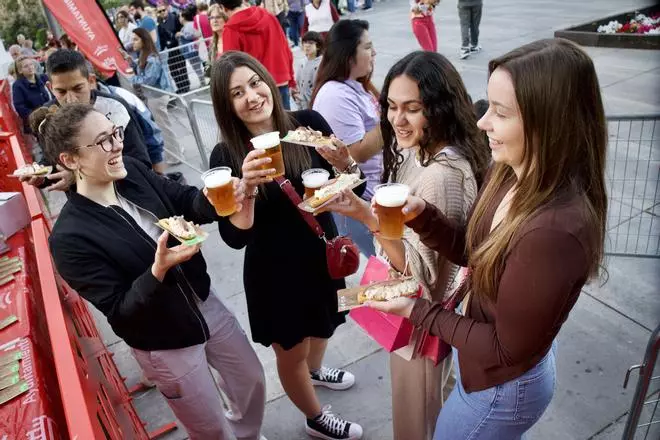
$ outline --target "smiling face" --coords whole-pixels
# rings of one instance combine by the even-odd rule
[[[99,112],[91,111],[82,122],[74,142],[78,147],[75,153],[61,153],[60,159],[64,165],[73,170],[77,170],[89,183],[104,184],[123,179],[127,173],[122,158],[123,142],[113,136],[113,132],[116,128],[111,121]],[[103,147],[99,143],[103,143]]]
[[[369,75],[373,72],[376,53],[368,31],[364,31],[361,37],[355,53],[354,57],[351,61],[351,68],[350,77],[353,79],[357,79],[365,77]]]
[[[253,134],[258,134],[258,127],[268,125],[271,121],[273,109],[273,93],[265,82],[252,69],[242,66],[235,69],[231,76],[229,83],[229,91],[231,99],[233,111],[237,116]]]
[[[391,81],[388,92],[388,103],[387,118],[393,129],[399,147],[405,149],[419,146],[425,135],[425,130],[428,125],[428,121],[424,114],[424,107],[421,98],[419,88],[416,82],[408,76],[404,74],[397,77]]]
[[[525,147],[525,139],[523,122],[517,101],[514,86],[510,74],[502,68],[497,68],[491,75],[488,82],[488,92],[489,108],[485,115],[476,123],[480,129],[485,131],[489,139],[489,144],[494,162],[507,164],[512,167],[517,176],[521,176]]]

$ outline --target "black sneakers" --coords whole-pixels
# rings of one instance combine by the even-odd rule
[[[354,375],[347,371],[334,368],[329,368],[322,366],[320,370],[314,372],[310,372],[313,385],[318,386],[323,386],[335,390],[345,390],[354,385],[355,381]]]
[[[346,421],[335,415],[330,410],[332,406],[328,405],[323,408],[321,415],[313,419],[307,419],[305,428],[308,435],[326,440],[358,440],[362,438],[363,430],[360,425]]]

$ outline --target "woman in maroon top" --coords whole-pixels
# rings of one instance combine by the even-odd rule
[[[414,325],[428,330],[453,346],[458,362],[458,384],[440,412],[434,439],[518,439],[539,419],[551,400],[555,384],[555,338],[588,279],[597,274],[602,259],[607,205],[604,178],[607,137],[607,128],[599,86],[592,60],[577,45],[565,40],[537,40],[490,62],[488,90],[489,108],[477,125],[488,134],[494,164],[489,173],[465,228],[454,224],[435,207],[418,198],[411,197],[403,209],[409,220],[407,224],[419,234],[424,244],[458,264],[470,268],[463,315],[426,300],[402,298],[386,303],[370,304],[374,308],[408,317]]]

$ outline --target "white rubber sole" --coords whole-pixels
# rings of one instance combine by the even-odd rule
[[[315,430],[311,428],[305,424],[305,429],[307,434],[314,437],[326,440],[337,440],[337,438],[328,436]],[[350,436],[343,440],[361,440],[363,435],[361,427],[360,429],[360,433],[356,435]]]
[[[353,383],[344,383],[346,382],[338,383],[330,383],[323,381],[319,381],[312,378],[312,384],[315,386],[320,386],[328,388],[334,390],[346,390],[350,388],[355,384]]]

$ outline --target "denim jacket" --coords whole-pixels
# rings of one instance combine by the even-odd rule
[[[170,92],[174,92],[174,89],[171,84],[166,70],[160,58],[154,54],[147,57],[147,62],[143,70],[134,62],[134,70],[136,74],[131,79],[132,84],[141,84],[161,89]]]

